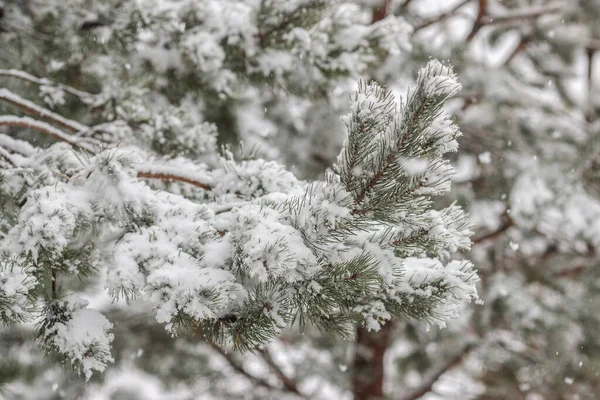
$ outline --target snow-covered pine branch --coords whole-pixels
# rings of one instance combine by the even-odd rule
[[[442,154],[455,150],[458,131],[441,108],[459,86],[451,69],[433,60],[423,69],[405,101],[398,105],[393,97],[375,83],[361,84],[346,122],[350,134],[334,170],[329,172],[325,181],[303,182],[277,163],[258,160],[237,161],[230,155],[220,158],[213,167],[181,157],[160,161],[140,147],[109,148],[83,153],[65,142],[25,154],[20,166],[3,170],[1,176],[17,180],[7,189],[27,200],[15,207],[15,215],[1,243],[3,264],[0,292],[0,314],[7,323],[38,317],[39,336],[46,349],[61,353],[88,378],[112,360],[109,349],[111,324],[97,311],[89,309],[74,293],[64,292],[60,281],[72,277],[104,276],[105,287],[114,299],[139,300],[152,306],[157,320],[175,335],[183,331],[197,332],[209,340],[243,350],[255,348],[279,335],[283,329],[297,320],[348,338],[356,322],[374,330],[393,317],[412,317],[441,324],[475,296],[476,276],[469,261],[442,262],[450,252],[470,247],[470,233],[464,213],[457,205],[435,211],[429,198],[449,189],[448,179],[452,171]],[[187,198],[184,191],[167,192],[148,185],[142,178],[155,178],[196,183],[205,193]],[[23,286],[14,285],[21,278]]]
[[[325,0],[0,0],[0,153],[0,239],[2,248],[12,227],[26,223],[20,211],[35,212],[36,201],[56,189],[69,206],[44,222],[32,217],[30,227],[44,233],[46,244],[54,243],[43,223],[69,228],[68,210],[83,221],[70,237],[94,237],[88,258],[70,241],[62,258],[40,253],[40,273],[22,256],[3,257],[0,262],[0,393],[11,398],[110,398],[121,395],[150,399],[183,397],[313,399],[419,396],[505,398],[507,393],[536,398],[593,397],[598,385],[598,260],[600,241],[599,79],[598,66],[600,3],[595,0],[548,2],[495,1]],[[443,260],[456,248],[468,247],[467,222],[460,207],[439,208],[453,203],[468,205],[475,235],[472,257],[482,278],[478,293],[482,300],[446,329],[422,334],[420,324],[404,321],[386,324],[376,333],[357,325],[354,341],[335,341],[314,329],[287,329],[267,346],[272,361],[262,360],[263,352],[216,352],[198,336],[220,335],[223,330],[208,323],[187,330],[193,320],[182,318],[172,326],[187,332],[173,340],[151,310],[156,305],[140,294],[130,308],[125,301],[111,302],[105,288],[110,256],[135,244],[158,252],[149,235],[164,237],[206,218],[216,233],[205,245],[235,243],[241,255],[259,248],[253,236],[270,226],[279,234],[299,232],[310,250],[296,263],[308,268],[307,255],[328,250],[367,243],[365,251],[321,269],[315,277],[321,296],[303,296],[304,309],[295,322],[310,323],[343,334],[356,319],[385,313],[428,319],[453,313],[455,309],[434,308],[454,287],[436,278],[464,265]],[[371,77],[394,93],[404,93],[424,62],[432,57],[454,64],[464,90],[446,107],[464,131],[459,154],[448,156],[457,170],[452,191],[432,202],[417,188],[428,169],[445,177],[445,162],[394,150],[391,141],[357,143],[360,131],[348,117],[349,136],[339,120],[360,75]],[[96,180],[102,159],[111,157],[128,172],[114,181],[151,188],[150,197],[162,190],[174,212],[186,214],[164,234],[160,205],[124,226],[80,212],[76,195],[88,193],[87,173]],[[287,238],[271,245],[275,260],[261,266],[255,252],[238,258],[234,271],[271,282],[270,276],[298,279],[288,248],[298,241]],[[388,92],[365,82],[356,96],[373,104],[371,114],[387,114],[370,133],[411,127],[410,91],[400,105],[375,95]],[[116,361],[90,384],[75,380],[72,371],[58,369],[67,357],[82,373],[104,368],[93,360],[108,347],[110,322],[114,325],[111,355]],[[399,290],[377,294],[382,286],[379,249],[389,249],[400,265]],[[360,168],[343,170],[342,160],[324,182],[302,182],[319,176],[334,162],[345,139]],[[355,201],[385,162],[384,152],[400,154],[386,169],[402,176],[395,184],[383,174],[357,205]],[[227,311],[222,321],[230,332],[243,332],[244,315]],[[62,312],[37,340],[32,320],[56,316],[49,305]],[[261,319],[253,340],[274,334],[269,317]],[[204,206],[199,220],[173,198]],[[364,295],[352,313],[340,312],[338,305]],[[95,330],[73,329],[86,316],[93,316]],[[44,358],[35,343],[66,355]],[[82,333],[68,345],[62,338],[67,331]],[[153,273],[151,283],[165,285],[165,277]],[[442,179],[427,191],[444,189],[448,182]],[[113,238],[125,229],[129,244]],[[463,350],[473,343],[478,347],[460,360]],[[142,258],[140,264],[154,266],[157,260]],[[271,286],[254,296],[269,298]],[[91,145],[82,150],[64,141]],[[236,157],[219,150],[224,143]],[[182,290],[172,297],[189,300]],[[422,138],[418,123],[412,137]],[[134,236],[144,228],[148,238]]]

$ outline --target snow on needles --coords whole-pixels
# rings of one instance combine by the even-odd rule
[[[19,264],[17,260],[8,259],[0,259],[0,324],[25,321],[31,319],[32,315],[33,304],[31,296],[33,291],[37,284],[36,278],[23,269]]]
[[[110,331],[112,324],[98,311],[86,308],[88,302],[74,295],[58,301],[57,308],[61,313],[51,315],[51,323],[49,328],[44,331],[42,337],[46,346],[65,355],[72,365],[89,380],[94,370],[101,372],[106,368],[106,364],[114,361],[110,353],[110,344],[114,337]]]
[[[11,146],[24,149],[24,159],[45,175],[39,186],[29,190],[15,222],[1,243],[5,255],[23,260],[14,268],[0,268],[0,315],[7,320],[24,319],[38,275],[56,282],[66,275],[84,277],[97,271],[106,271],[103,284],[114,299],[140,300],[151,306],[156,318],[173,336],[187,330],[201,331],[208,339],[250,350],[277,336],[299,313],[305,321],[338,332],[350,332],[355,322],[377,331],[389,318],[408,316],[442,324],[476,296],[476,276],[469,261],[441,262],[457,250],[469,248],[471,231],[465,213],[455,204],[437,211],[428,197],[448,192],[453,169],[443,154],[456,150],[456,138],[461,133],[441,107],[460,86],[450,68],[431,61],[419,74],[417,85],[401,103],[377,83],[361,83],[352,98],[350,113],[344,120],[349,134],[335,166],[322,181],[308,182],[301,180],[279,163],[258,159],[236,160],[232,153],[216,154],[216,128],[186,113],[185,105],[148,119],[141,134],[159,144],[141,148],[132,139],[124,148],[104,150],[82,156],[63,143],[35,153],[19,143],[0,138]],[[54,282],[40,333],[46,346],[63,354],[87,378],[110,362],[111,322],[73,294],[59,296]],[[208,69],[220,70],[218,60],[219,44],[208,41],[207,32],[201,31],[187,36],[204,44],[193,43],[194,57]],[[180,152],[200,137],[207,139],[204,147]],[[182,131],[190,131],[184,141],[168,141]],[[35,276],[22,266],[36,264]],[[166,155],[153,154],[153,148],[161,148]],[[169,142],[174,146],[165,151],[161,143]]]

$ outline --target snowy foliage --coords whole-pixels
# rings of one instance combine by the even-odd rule
[[[110,352],[110,343],[113,339],[113,334],[109,332],[113,325],[98,311],[86,308],[88,302],[75,296],[69,296],[68,298],[60,299],[48,305],[41,325],[39,338],[46,350],[54,350],[63,355],[73,366],[77,370],[84,374],[87,381],[94,370],[101,372],[106,368],[106,364],[113,361]]]
[[[406,400],[421,396],[441,398],[593,398],[598,384],[598,265],[600,222],[598,54],[600,10],[595,1],[279,0],[0,0],[0,385],[8,381],[8,397],[35,398],[265,398],[364,399],[370,389]],[[90,381],[75,378],[62,364],[69,365]],[[434,323],[448,329],[423,329]],[[478,297],[466,311],[462,305]]]
[[[378,385],[388,397],[414,399],[430,390],[438,398],[593,398],[597,385],[599,203],[598,118],[598,7],[594,1],[293,0],[109,1],[0,0],[0,383],[9,381],[7,398],[114,398],[363,398]],[[462,257],[474,260],[480,276],[476,304],[461,312],[464,303],[475,297],[472,265]],[[426,330],[414,319],[442,325],[453,316],[459,316],[443,330]],[[241,353],[206,344],[208,340],[255,351]],[[95,374],[88,383],[60,367],[65,361],[86,377]],[[449,63],[459,75],[462,88],[456,96],[457,84]],[[83,330],[81,322],[90,318],[97,323]],[[382,364],[384,380],[375,383]],[[341,334],[353,341],[332,341]],[[469,210],[472,226],[459,204]],[[38,344],[51,355],[43,358]]]
[[[22,159],[5,169],[5,175],[18,174],[24,168],[32,169],[35,185],[19,180],[24,200],[2,242],[3,255],[15,260],[25,284],[15,290],[13,276],[3,282],[3,292],[17,292],[24,298],[3,305],[2,314],[21,318],[25,300],[35,303],[42,299],[28,295],[35,281],[50,281],[51,293],[40,323],[40,337],[46,348],[60,352],[87,377],[110,361],[111,324],[98,312],[86,309],[84,302],[60,297],[60,277],[78,276],[82,279],[98,271],[106,271],[105,287],[114,299],[143,300],[153,308],[157,322],[164,323],[172,335],[193,329],[212,341],[232,343],[235,348],[250,349],[272,339],[296,319],[348,338],[356,321],[375,331],[393,316],[413,317],[443,324],[461,306],[477,296],[474,285],[477,280],[469,262],[450,262],[446,268],[435,258],[426,263],[403,260],[403,255],[446,258],[450,253],[470,246],[468,225],[463,211],[456,206],[434,212],[429,196],[447,192],[452,171],[443,155],[460,133],[441,108],[459,88],[452,70],[437,62],[431,62],[420,72],[416,85],[400,105],[376,83],[363,83],[354,95],[347,126],[350,134],[333,171],[321,182],[301,182],[277,163],[260,160],[236,160],[232,154],[216,155],[214,128],[202,123],[186,125],[184,109],[168,108],[149,126],[144,123],[140,130],[157,134],[137,139],[144,143],[159,142],[147,148],[130,145],[111,149],[110,136],[98,136],[91,142],[42,122],[32,128],[68,143],[19,154],[18,145],[11,148]],[[41,109],[7,91],[6,98],[38,116],[81,134],[90,128]],[[202,190],[188,198],[180,189],[167,191],[148,185],[145,178],[189,184]],[[426,158],[428,167],[419,175],[404,170],[400,158]],[[164,154],[167,148],[176,158]]]
[[[37,283],[35,277],[28,273],[20,266],[18,260],[7,258],[0,261],[0,322],[6,324],[24,321],[30,319],[32,314],[32,301],[33,291]]]

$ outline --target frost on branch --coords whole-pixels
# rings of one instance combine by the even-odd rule
[[[22,269],[16,259],[0,257],[0,324],[6,325],[18,322],[26,321],[31,319],[33,313],[34,303],[33,304],[34,295],[33,291],[37,283],[35,277],[29,272]]]
[[[39,328],[39,339],[46,351],[55,351],[63,355],[70,362],[74,369],[83,374],[87,381],[91,376],[93,371],[103,372],[107,363],[113,362],[110,352],[110,344],[114,336],[110,331],[112,324],[98,311],[86,308],[88,302],[75,296],[70,296],[56,301],[48,305],[45,314],[44,319]]]
[[[451,69],[433,60],[420,71],[416,86],[410,89],[404,102],[397,106],[392,96],[375,83],[363,83],[352,97],[352,112],[343,119],[349,132],[336,166],[340,182],[353,198],[351,214],[360,219],[372,219],[379,222],[380,226],[375,225],[372,240],[378,240],[381,249],[392,248],[397,256],[425,256],[445,258],[457,250],[470,248],[470,232],[467,217],[459,206],[454,205],[439,211],[432,210],[429,196],[442,194],[449,190],[453,171],[448,161],[442,158],[444,153],[457,150],[456,139],[461,133],[442,108],[446,101],[461,88]],[[423,268],[413,269],[414,263],[401,262],[386,256],[390,268],[397,277],[387,289],[388,307],[399,313],[442,322],[448,315],[438,311],[439,307],[452,307],[476,295],[474,288],[476,276],[468,262],[459,268],[442,268],[439,260],[434,260],[430,275],[420,273]],[[427,296],[415,296],[408,293],[416,288]],[[457,286],[448,282],[454,280],[463,283]],[[455,287],[463,296],[452,293]],[[405,294],[411,300],[402,299]],[[412,160],[417,160],[419,169]],[[372,320],[369,326],[376,327]],[[407,300],[411,305],[406,308]],[[397,288],[411,289],[406,291]]]
[[[143,15],[142,21],[150,27],[140,32],[136,46],[141,58],[147,60],[157,72],[171,69],[182,75],[188,76],[209,91],[229,95],[236,93],[241,83],[247,79],[280,83],[295,93],[318,93],[331,76],[354,76],[380,61],[389,53],[395,54],[410,49],[409,38],[412,28],[402,18],[390,16],[374,24],[366,24],[364,11],[354,4],[317,0],[298,1],[278,0],[243,2],[232,0],[210,0],[199,2],[145,0],[136,7],[130,6],[132,16]]]
[[[46,347],[61,353],[89,378],[92,370],[101,371],[110,359],[110,324],[100,313],[85,309],[81,302],[59,296],[56,280],[66,275],[83,279],[98,272],[109,294],[115,299],[138,300],[151,305],[156,320],[174,335],[190,330],[212,341],[244,350],[255,348],[279,335],[290,323],[311,324],[336,335],[348,337],[357,323],[375,331],[391,318],[408,317],[442,324],[475,296],[476,276],[469,261],[444,263],[451,253],[470,247],[470,232],[466,215],[456,204],[435,211],[430,197],[448,191],[452,170],[443,153],[454,150],[459,130],[442,110],[446,100],[460,88],[449,68],[432,61],[420,73],[416,85],[399,105],[387,91],[374,83],[362,83],[352,98],[351,114],[344,119],[349,133],[335,168],[327,173],[325,181],[303,182],[278,163],[261,160],[236,160],[231,154],[202,156],[201,152],[166,158],[141,148],[108,149],[89,154],[55,145],[23,159],[42,178],[26,190],[26,199],[1,244],[6,256],[19,257],[21,270],[41,282],[40,289],[51,288],[39,335]],[[156,129],[184,129],[177,120],[162,116],[155,119]],[[158,181],[193,185],[199,192],[194,194],[175,185],[166,192]]]

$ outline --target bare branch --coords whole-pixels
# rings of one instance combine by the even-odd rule
[[[492,25],[515,22],[524,20],[535,19],[541,16],[551,14],[558,12],[562,9],[562,5],[558,4],[541,7],[535,7],[519,9],[505,14],[483,16],[480,22],[484,25]]]
[[[415,26],[413,32],[417,32],[418,31],[434,24],[442,21],[454,15],[461,8],[473,0],[464,0],[448,11],[437,16],[431,19],[424,21],[420,24]]]
[[[169,172],[160,172],[161,166],[154,166],[150,169],[147,169],[142,166],[138,168],[138,172],[137,176],[140,178],[156,179],[164,181],[173,181],[187,183],[192,185],[203,189],[209,191],[213,188],[208,184],[187,176],[183,176],[180,174],[174,173],[169,170]]]
[[[492,239],[494,239],[499,236],[504,232],[514,225],[514,223],[511,219],[507,219],[499,228],[494,231],[487,233],[475,238],[471,241],[475,244],[486,241]]]
[[[0,126],[9,126],[27,128],[52,136],[57,139],[86,150],[94,154],[96,151],[94,145],[99,146],[100,142],[94,142],[90,143],[91,139],[87,138],[83,142],[80,138],[74,137],[51,125],[45,122],[28,117],[9,116],[0,116]],[[4,100],[10,103],[18,106],[22,109],[32,114],[39,116],[62,126],[66,126],[75,131],[82,132],[90,128],[77,122],[66,119],[59,115],[36,105],[20,97],[5,89],[0,89],[0,100]],[[166,167],[162,168],[153,166],[152,168],[144,168],[138,172],[138,177],[143,178],[157,179],[167,181],[177,181],[187,183],[201,188],[207,190],[211,190],[211,186],[198,180],[192,176],[183,176],[179,172]]]
[[[487,14],[487,0],[479,0],[479,9],[471,31],[466,39],[467,44],[472,41],[472,40],[482,27],[492,25],[525,21],[536,19],[541,16],[555,13],[561,10],[563,6],[559,4],[550,5],[542,7],[533,7],[520,9],[498,15],[491,15]],[[512,58],[509,58],[509,63]]]
[[[466,40],[467,43],[471,42],[474,37],[485,24],[484,20],[487,12],[487,0],[478,0],[479,6],[478,13],[477,15],[471,31],[467,37]]]
[[[405,0],[405,2],[400,6],[400,10],[406,10],[409,6],[412,1],[413,0]]]
[[[401,400],[416,400],[431,391],[434,385],[440,378],[444,374],[454,367],[461,363],[461,362],[465,357],[475,346],[474,344],[467,344],[445,363],[432,372],[417,388],[407,395],[401,398]]]
[[[597,49],[589,47],[586,48],[587,62],[587,108],[585,111],[586,119],[591,122],[593,117],[593,110],[592,99],[594,84],[593,80],[594,62],[594,57],[596,53]]]
[[[512,61],[515,57],[526,49],[531,40],[529,37],[525,36],[521,36],[519,43],[503,63],[502,66],[506,66],[512,62]]]
[[[594,260],[590,260],[585,264],[578,265],[569,269],[564,270],[556,272],[553,276],[555,277],[572,279],[577,277],[583,273],[589,270],[594,263]]]
[[[75,147],[82,148],[95,154],[95,150],[91,143],[87,142],[82,142],[59,129],[45,122],[28,117],[20,117],[8,115],[0,116],[0,126],[8,126],[26,128],[32,129],[51,136],[59,140],[70,144]]]
[[[383,0],[383,4],[373,10],[372,23],[375,23],[383,19],[389,14],[390,10],[391,0]]]
[[[243,367],[236,362],[231,355],[227,353],[217,345],[211,342],[211,347],[221,355],[235,371],[239,373],[244,376],[256,385],[264,387],[268,389],[273,390],[280,391],[280,389],[275,387],[265,380],[261,378],[255,376],[246,371]]]
[[[19,108],[28,114],[55,124],[72,132],[78,132],[87,130],[90,128],[76,121],[65,118],[60,115],[23,98],[7,89],[2,88],[0,91],[0,100]]]
[[[39,78],[26,72],[20,70],[10,69],[8,70],[4,69],[0,69],[0,76],[10,77],[20,79],[32,83],[39,85],[53,86],[63,90],[63,91],[77,97],[86,102],[93,98],[95,95],[90,93],[73,88],[69,86],[54,82],[46,78]]]
[[[266,347],[259,352],[263,358],[275,373],[280,380],[287,391],[294,393],[303,398],[308,398],[300,392],[295,381],[286,375],[281,369],[274,361]]]

